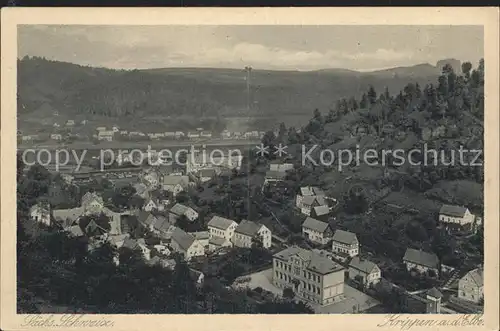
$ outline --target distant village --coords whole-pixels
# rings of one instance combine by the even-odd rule
[[[482,311],[484,280],[482,265],[470,270],[458,270],[442,263],[435,253],[408,247],[400,262],[412,277],[429,277],[437,281],[441,286],[408,290],[384,279],[381,267],[372,261],[363,251],[363,243],[355,233],[340,229],[333,229],[328,222],[339,202],[316,186],[305,186],[293,193],[294,212],[304,217],[301,234],[304,244],[300,245],[276,234],[267,226],[257,221],[231,219],[223,215],[206,215],[201,219],[199,207],[191,201],[184,203],[177,202],[178,196],[201,186],[207,186],[221,176],[230,176],[241,168],[242,156],[226,156],[222,167],[203,162],[195,157],[188,157],[185,169],[168,166],[150,166],[132,169],[117,169],[97,174],[110,181],[116,189],[131,186],[144,203],[134,207],[117,205],[95,192],[86,192],[81,198],[80,205],[73,208],[58,207],[58,196],[64,194],[62,188],[56,186],[49,188],[49,201],[37,203],[31,207],[30,216],[34,221],[57,227],[74,237],[88,238],[88,250],[93,250],[107,242],[117,248],[126,247],[141,253],[146,263],[172,269],[176,264],[171,255],[177,253],[190,263],[197,282],[203,282],[204,273],[196,266],[217,256],[223,256],[235,248],[259,247],[272,253],[272,259],[266,269],[253,271],[236,279],[232,285],[236,288],[249,288],[281,295],[285,289],[293,290],[297,298],[311,305],[317,313],[350,313],[369,312],[384,299],[379,292],[399,290],[405,311],[420,313],[476,313]],[[443,205],[439,213],[438,224],[450,230],[474,234],[482,223],[481,218],[474,215],[465,206]],[[201,130],[186,133],[176,132],[150,133],[128,132],[115,127],[111,129],[100,127],[95,130],[97,139],[110,141],[117,136],[180,139],[196,139],[202,137],[211,137],[211,133]],[[295,165],[285,160],[274,160],[269,163],[261,187],[263,191],[280,185]],[[60,171],[65,185],[77,187],[92,180],[95,173]],[[223,132],[221,138],[247,137],[258,138],[262,134],[256,131],[248,133]],[[179,228],[179,224],[204,224],[202,229],[190,232]],[[102,216],[110,223],[106,227],[97,220]],[[456,289],[449,294],[453,283]],[[61,138],[52,134],[51,139]],[[117,255],[114,262],[120,264]],[[140,228],[142,236],[136,234]]]
[[[103,141],[145,141],[178,140],[199,141],[215,139],[230,140],[237,140],[241,139],[252,140],[257,140],[263,137],[265,132],[256,130],[243,132],[224,130],[216,133],[202,128],[196,128],[195,130],[187,131],[141,131],[131,130],[114,125],[110,127],[100,126],[90,128],[87,119],[80,122],[75,122],[75,120],[68,120],[64,123],[60,123],[56,122],[52,125],[52,129],[42,133],[31,134],[25,133],[19,130],[17,133],[18,143],[27,144],[39,142],[46,142],[50,141],[55,142],[92,141],[96,142]],[[77,132],[73,132],[78,128],[86,128],[86,132],[93,131],[93,134],[84,134]]]

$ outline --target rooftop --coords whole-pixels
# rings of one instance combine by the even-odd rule
[[[195,237],[190,234],[186,233],[186,232],[179,228],[175,228],[172,234],[171,240],[176,242],[183,250],[188,250],[195,241]]]
[[[356,234],[347,231],[341,230],[336,230],[334,235],[333,237],[333,241],[339,242],[345,244],[352,244],[356,242],[357,243],[358,241],[356,235]]]
[[[328,229],[329,225],[328,223],[317,220],[311,217],[307,217],[303,224],[302,225],[303,228],[311,229],[322,233]]]
[[[406,261],[420,265],[433,268],[437,268],[438,266],[439,261],[437,256],[436,255],[432,253],[428,253],[421,250],[411,249],[413,248],[408,248],[403,258],[404,261]]]
[[[210,227],[214,227],[220,229],[225,230],[231,226],[231,224],[235,223],[234,221],[229,219],[218,216],[213,216],[211,220],[208,222],[208,226]]]
[[[359,258],[358,256],[353,257],[353,258],[349,264],[349,267],[356,269],[363,272],[367,274],[370,274],[377,266],[376,264],[368,260]]]
[[[243,234],[249,236],[255,236],[262,226],[262,225],[251,221],[245,220],[244,220],[235,228],[235,233],[238,233]]]
[[[304,249],[297,246],[293,246],[275,254],[274,257],[285,261],[289,261],[292,257],[296,257],[306,262],[308,262],[307,269],[324,275],[329,273],[343,270],[344,268],[340,265],[331,260],[323,253]]]
[[[439,213],[445,215],[455,217],[463,217],[467,209],[467,208],[461,206],[451,205],[443,205],[441,208]]]

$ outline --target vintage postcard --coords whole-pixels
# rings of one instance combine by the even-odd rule
[[[499,281],[499,21],[497,8],[244,8],[192,9],[90,8],[2,9],[1,160],[1,330],[119,329],[218,330],[318,330],[429,329],[498,330]]]

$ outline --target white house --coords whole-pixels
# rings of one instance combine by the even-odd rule
[[[30,215],[31,217],[34,221],[42,223],[48,226],[51,224],[50,217],[50,205],[39,202],[31,207],[30,210]]]
[[[97,136],[98,140],[111,141],[113,140],[114,132],[112,131],[99,131]]]
[[[112,126],[112,130],[114,133],[118,133],[120,130],[120,129],[117,125],[113,125],[115,126]]]
[[[181,131],[176,131],[175,134],[175,138],[178,139],[179,139],[185,136],[185,133]]]
[[[295,166],[291,163],[286,163],[279,161],[275,160],[270,163],[270,167],[269,170],[272,171],[285,172],[293,169],[294,167]]]
[[[284,172],[274,171],[268,170],[266,173],[265,180],[264,178],[263,188],[269,185],[276,184],[276,183],[284,181],[286,177],[286,173]]]
[[[205,253],[205,249],[203,245],[193,236],[187,233],[179,228],[175,228],[172,234],[171,239],[171,246],[173,250],[179,253],[183,256],[186,261],[188,261],[192,258],[198,256],[203,256]]]
[[[260,239],[264,248],[271,248],[271,240],[272,235],[270,230],[265,226],[248,220],[244,220],[234,229],[234,235],[232,239],[233,244],[238,247],[245,247],[250,248],[252,245],[254,239]]]
[[[176,203],[170,210],[170,212],[176,215],[181,216],[186,216],[186,218],[192,222],[198,218],[198,213],[192,208],[179,203]]]
[[[196,139],[200,138],[200,134],[196,132],[188,132],[187,135],[188,139]]]
[[[440,210],[439,215],[439,221],[442,223],[449,223],[456,224],[461,226],[468,225],[472,225],[474,221],[475,217],[469,210],[468,208],[460,206],[450,205],[443,205]]]
[[[300,209],[301,213],[311,217],[312,210],[316,207],[323,206],[327,206],[327,203],[324,197],[325,196],[301,196],[297,195],[296,202],[296,206]]]
[[[174,197],[179,193],[183,191],[188,188],[189,182],[189,177],[187,176],[173,176],[169,175],[171,176],[165,176],[163,177],[162,186],[163,190],[171,193]]]
[[[320,221],[311,217],[307,217],[302,226],[302,232],[303,236],[312,241],[322,244],[326,244],[332,239],[333,233],[328,223]]]
[[[227,240],[231,240],[238,225],[235,221],[225,218],[218,216],[213,216],[211,220],[207,223],[209,232],[211,238],[216,237],[223,238]]]
[[[478,304],[483,300],[484,296],[484,277],[483,268],[479,266],[479,268],[471,270],[466,274],[459,280],[458,289],[458,298],[469,301]]]
[[[62,140],[62,135],[60,134],[51,134],[50,137],[50,139],[55,140]]]
[[[202,131],[200,134],[201,137],[206,138],[212,138],[212,132],[208,131]]]
[[[159,207],[163,208],[163,205],[158,202],[157,200],[150,198],[148,198],[145,202],[142,208],[145,211],[150,212],[154,210],[159,210]]]
[[[359,243],[357,238],[355,234],[347,231],[341,230],[336,230],[332,242],[332,250],[335,254],[346,255],[353,257],[359,254]]]
[[[403,263],[405,264],[408,271],[412,270],[416,270],[421,273],[427,272],[431,270],[438,276],[439,264],[439,259],[434,253],[430,253],[419,250],[408,248],[405,253],[403,259]]]
[[[368,260],[356,256],[354,256],[349,264],[349,278],[355,280],[359,279],[364,286],[368,287],[368,286],[377,284],[381,278],[381,271],[379,267],[374,263]]]
[[[97,126],[96,131],[100,132],[101,131],[106,131],[106,127],[98,127]]]
[[[223,130],[220,135],[221,135],[221,138],[224,139],[230,139],[231,137],[231,132],[227,130]]]
[[[70,126],[71,127],[75,125],[75,124],[74,120],[67,120],[66,125],[66,126]]]

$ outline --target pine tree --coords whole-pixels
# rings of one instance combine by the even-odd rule
[[[375,104],[375,103],[377,99],[377,94],[373,86],[370,86],[368,91],[367,94],[368,100],[370,104],[371,105]]]

